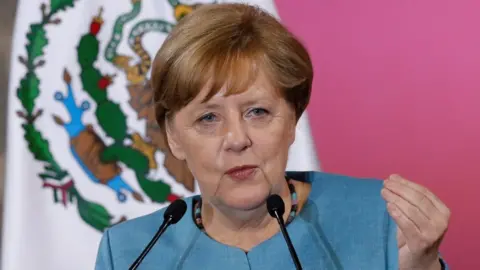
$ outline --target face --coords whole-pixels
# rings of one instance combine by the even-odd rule
[[[203,98],[207,93],[206,87],[193,101],[176,113],[167,124],[167,136],[170,147],[174,155],[179,159],[185,160],[198,182],[203,199],[216,206],[246,210],[252,210],[264,204],[267,197],[271,194],[281,194],[286,187],[284,175],[287,162],[289,148],[295,137],[295,131],[296,119],[294,110],[274,88],[268,82],[264,75],[260,75],[255,83],[246,91],[238,95],[223,96],[221,91],[209,100],[202,103]]]

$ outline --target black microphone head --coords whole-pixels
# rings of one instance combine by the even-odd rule
[[[177,199],[168,206],[164,213],[164,219],[172,218],[171,219],[171,224],[174,224],[178,222],[184,215],[186,211],[187,207],[187,205],[184,200],[180,199]]]
[[[282,217],[285,211],[285,207],[284,203],[282,199],[279,195],[275,194],[271,194],[267,199],[267,209],[269,213],[272,217],[276,218],[276,213],[281,217]]]

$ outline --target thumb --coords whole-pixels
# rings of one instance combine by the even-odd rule
[[[399,229],[397,229],[397,239],[398,247],[400,248],[406,245],[406,240],[405,236],[404,236],[402,231]]]

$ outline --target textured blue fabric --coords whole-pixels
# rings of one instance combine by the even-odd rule
[[[287,228],[303,269],[366,269],[370,270],[381,269],[398,269],[398,253],[395,224],[386,211],[386,205],[380,194],[382,182],[374,179],[361,179],[318,172],[286,172],[293,179],[312,183],[312,189],[307,202],[301,212]],[[248,254],[237,248],[224,245],[212,239],[198,229],[194,223],[192,209],[192,197],[185,199],[188,206],[187,212],[180,222],[168,228],[144,260],[139,269],[175,269],[244,270],[248,269],[261,270],[270,270],[295,269],[286,244],[280,232],[251,250]],[[95,270],[127,270],[154,235],[163,220],[164,208],[151,214],[118,224],[105,231],[99,249]]]

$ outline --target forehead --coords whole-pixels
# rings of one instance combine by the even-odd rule
[[[266,76],[261,71],[256,78],[252,83],[247,85],[242,89],[238,89],[235,91],[231,91],[227,82],[223,87],[218,90],[213,89],[208,85],[202,88],[197,97],[192,101],[198,104],[202,104],[220,101],[230,100],[259,99],[271,98],[272,99],[280,97],[279,92]],[[213,95],[211,95],[212,90],[213,91],[217,92]]]

